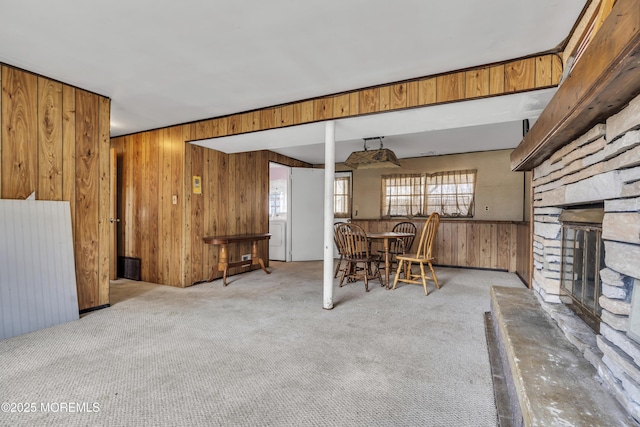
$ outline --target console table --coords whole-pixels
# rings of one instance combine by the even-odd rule
[[[226,280],[229,267],[234,267],[248,265],[259,265],[266,274],[271,274],[266,268],[263,259],[259,257],[257,242],[263,240],[268,240],[272,235],[268,233],[262,233],[260,234],[240,235],[208,236],[203,238],[204,244],[219,245],[219,260],[217,264],[212,267],[212,271],[209,279],[195,282],[193,284],[207,283],[213,281],[216,271],[223,271],[223,285],[227,286]],[[228,261],[228,245],[232,243],[248,242],[252,242],[251,258],[247,260],[231,262]]]

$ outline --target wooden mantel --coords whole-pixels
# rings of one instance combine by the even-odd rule
[[[583,55],[567,78],[561,85],[549,104],[534,125],[511,155],[511,168],[518,171],[530,170],[539,165],[559,148],[619,111],[640,93],[640,0],[618,0],[600,29],[586,49]]]

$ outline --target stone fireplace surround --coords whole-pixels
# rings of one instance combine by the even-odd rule
[[[596,369],[601,380],[632,417],[640,422],[640,343],[627,336],[633,288],[640,293],[640,129],[640,97],[636,97],[622,110],[555,152],[552,156],[533,170],[532,182],[533,202],[533,269],[532,286],[542,306],[556,321],[567,337]],[[561,247],[561,226],[559,215],[565,207],[604,202],[605,212],[602,227],[602,236],[605,247],[605,267],[600,272],[602,283],[602,294],[599,301],[602,308],[600,333],[596,335],[561,304],[564,298],[560,289]]]

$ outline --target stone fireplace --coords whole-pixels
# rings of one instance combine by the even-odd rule
[[[599,332],[599,327],[601,312],[599,298],[602,293],[602,283],[600,279],[600,270],[605,267],[604,256],[604,245],[602,239],[602,221],[604,213],[603,203],[595,207],[574,209],[570,208],[563,211],[559,218],[562,224],[561,233],[561,266],[560,285],[563,302],[567,305],[586,323],[596,332]]]
[[[636,97],[622,110],[562,147],[533,170],[533,264],[532,285],[542,305],[552,315],[571,342],[575,344],[596,369],[603,383],[631,416],[640,422],[640,303],[640,130],[640,97]],[[603,207],[601,228],[589,238],[584,232],[599,227],[587,226],[581,227],[570,212],[581,205]],[[575,304],[578,297],[586,305],[593,305],[596,316],[590,328],[583,327],[564,311],[558,309],[561,303]],[[588,241],[600,247],[600,238],[605,254],[586,253]],[[569,277],[578,279],[580,290],[574,285],[574,295],[568,290],[566,282]],[[594,281],[594,288],[582,287],[583,281]],[[590,297],[582,293],[597,289]],[[573,230],[567,224],[578,224]]]

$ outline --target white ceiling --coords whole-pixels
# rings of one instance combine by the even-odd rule
[[[115,136],[244,111],[354,89],[516,58],[553,49],[567,37],[587,0],[458,0],[438,1],[412,0],[273,0],[269,1],[173,0],[2,0],[0,8],[0,61],[110,97],[112,112],[111,136]]]

